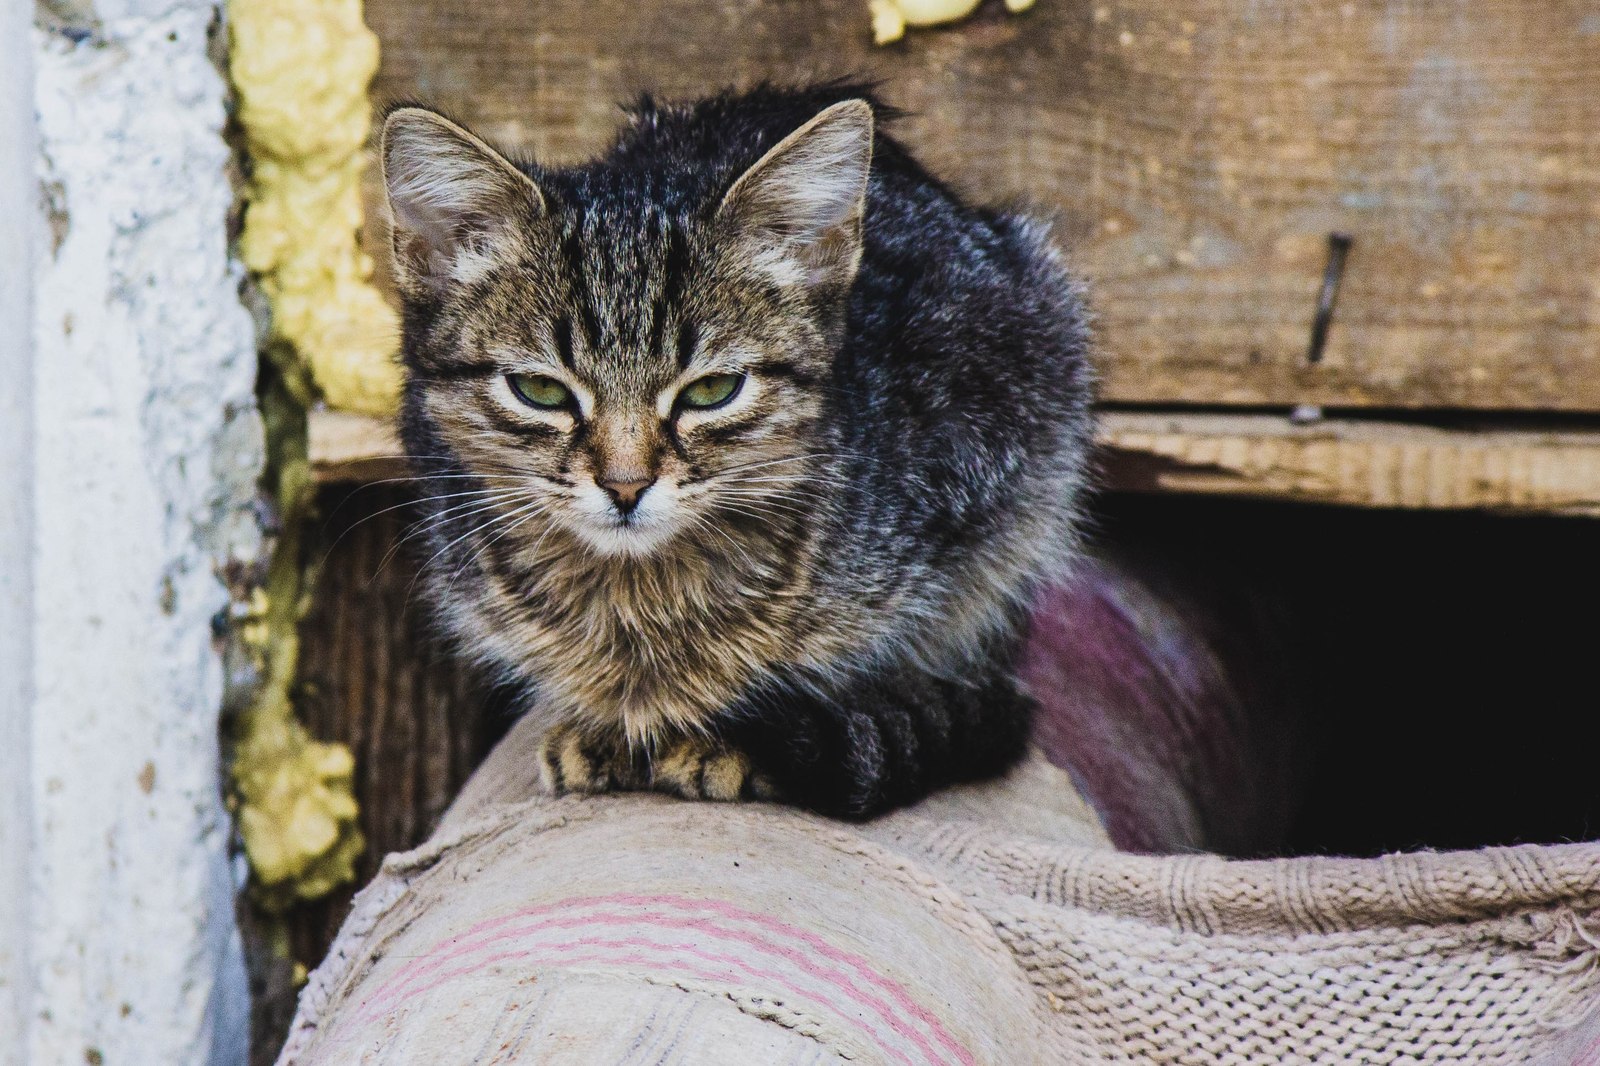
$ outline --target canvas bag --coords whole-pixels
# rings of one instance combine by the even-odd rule
[[[532,781],[534,728],[525,721],[493,752],[426,846],[387,859],[306,988],[280,1065],[557,1063],[561,1064],[1080,1063],[1600,1063],[1600,894],[1600,844],[1397,855],[1370,860],[1311,858],[1242,863],[1209,856],[1147,857],[1117,853],[1064,774],[1035,756],[1004,781],[954,790],[860,827],[773,806],[688,803],[657,796],[541,797]]]

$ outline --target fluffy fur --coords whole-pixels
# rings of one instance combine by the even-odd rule
[[[763,88],[678,106],[642,100],[605,156],[569,170],[514,162],[445,117],[411,106],[389,114],[382,153],[395,221],[395,267],[404,300],[404,439],[426,489],[429,585],[440,614],[463,648],[529,689],[528,707],[552,723],[541,769],[552,789],[651,787],[704,797],[772,796],[832,814],[862,818],[953,781],[999,772],[1022,751],[1030,710],[1013,677],[1023,610],[1038,580],[1070,561],[1089,439],[1087,333],[1080,295],[1038,224],[1015,214],[974,209],[925,172],[882,127],[891,114],[864,85],[834,83],[802,89]],[[742,374],[738,393],[716,410],[689,406],[682,391],[695,380]],[[511,384],[516,374],[557,382],[571,399],[563,408],[531,407]],[[631,503],[605,486],[647,486]]]

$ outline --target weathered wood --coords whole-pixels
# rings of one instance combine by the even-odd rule
[[[375,97],[427,99],[478,125],[488,136],[552,159],[569,159],[602,145],[618,121],[614,103],[645,87],[683,95],[730,83],[862,70],[885,80],[888,98],[914,111],[903,131],[940,172],[987,198],[1023,195],[1061,213],[1063,237],[1093,284],[1105,347],[1105,396],[1116,402],[1600,410],[1600,61],[1600,6],[1593,0],[1348,0],[1043,0],[1023,16],[1004,16],[995,4],[954,29],[918,32],[892,48],[872,47],[865,0],[370,0],[367,14],[385,49]],[[1331,231],[1356,238],[1323,361],[1307,364],[1308,335]]]
[[[1479,510],[1600,516],[1600,430],[1540,431],[1505,429],[1445,429],[1394,421],[1331,419],[1298,426],[1285,417],[1264,415],[1167,414],[1112,411],[1101,415],[1099,430],[1104,485],[1113,491],[1154,491],[1257,497],[1370,507]],[[373,458],[394,456],[400,447],[390,427],[376,420],[332,412],[316,412],[311,419],[311,457],[317,478],[326,482],[366,480],[388,475],[389,463]]]
[[[302,624],[297,710],[315,737],[349,744],[356,757],[355,787],[367,849],[357,865],[358,882],[290,913],[289,926],[294,957],[309,966],[319,961],[348,909],[351,893],[371,877],[383,855],[415,846],[423,839],[507,722],[494,694],[474,682],[438,643],[428,637],[415,579],[419,559],[400,542],[418,515],[402,487],[372,484],[326,488],[318,502],[324,515],[311,556],[322,565],[312,609]]]
[[[1334,420],[1298,425],[1276,416],[1186,415],[1116,413],[1105,416],[1099,435],[1111,486],[1122,491],[1162,491],[1260,497],[1373,507],[1479,510],[1600,516],[1600,432],[1480,431],[1444,429],[1398,423]]]
[[[391,425],[382,420],[350,412],[322,409],[312,413],[308,423],[308,449],[313,461],[313,472],[318,481],[329,483],[350,483],[371,482],[405,476],[407,470],[402,446]]]

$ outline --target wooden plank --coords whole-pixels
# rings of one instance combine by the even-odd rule
[[[1566,432],[1452,430],[1400,423],[1334,420],[1298,425],[1281,416],[1185,415],[1111,413],[1102,420],[1100,439],[1110,486],[1118,490],[1202,493],[1387,508],[1459,509],[1600,516],[1600,431]]]
[[[313,411],[308,422],[308,450],[313,462],[315,478],[326,483],[345,483],[372,482],[405,476],[407,472],[403,448],[390,423],[356,413],[327,409]]]
[[[347,744],[356,757],[355,791],[367,848],[357,864],[357,881],[320,900],[296,907],[287,918],[293,958],[310,968],[319,962],[348,911],[353,892],[371,878],[385,854],[419,845],[509,720],[503,697],[488,689],[426,632],[426,605],[417,593],[418,557],[402,541],[418,516],[403,489],[391,485],[327,486],[318,497],[321,514],[309,555],[320,567],[310,610],[301,626],[301,655],[295,707],[314,736]],[[382,439],[384,427],[373,420],[374,440]]]
[[[1007,16],[992,2],[966,25],[916,33],[889,49],[871,46],[865,0],[369,0],[367,14],[385,49],[374,97],[432,100],[503,142],[558,161],[592,152],[613,134],[617,102],[644,87],[685,95],[728,83],[862,70],[885,80],[888,98],[914,111],[903,131],[939,171],[985,198],[1027,197],[1061,214],[1063,237],[1092,283],[1105,347],[1104,394],[1109,401],[1278,406],[1600,410],[1600,42],[1600,9],[1593,0],[1344,0],[1043,0],[1025,15]],[[1320,365],[1305,358],[1315,300],[1332,231],[1356,238],[1328,345]]]
[[[1114,491],[1192,493],[1265,498],[1368,507],[1474,510],[1600,516],[1600,430],[1542,431],[1507,429],[1446,429],[1393,421],[1332,419],[1301,425],[1276,415],[1171,414],[1112,411],[1101,415],[1099,433],[1104,487]],[[394,456],[401,450],[391,428],[380,421],[320,410],[311,417],[311,458],[318,479],[331,482],[390,476],[388,462],[368,461],[368,457]]]

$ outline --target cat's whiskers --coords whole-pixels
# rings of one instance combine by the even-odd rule
[[[811,514],[813,510],[797,503],[791,503],[768,497],[741,497],[735,502],[722,497],[713,505],[716,509],[729,511],[765,521],[774,516],[771,512],[776,511],[795,519],[802,519]],[[769,510],[762,510],[763,505]]]
[[[475,478],[492,476],[488,474],[457,472],[461,459],[457,456],[433,456],[402,454],[387,454],[383,455],[367,455],[349,461],[350,465],[373,462],[407,462],[421,469],[422,472],[363,482],[363,487],[434,478],[470,477]],[[437,471],[430,471],[423,465],[430,462],[452,464]],[[502,476],[525,476],[507,470]]]
[[[408,588],[406,597],[409,601],[418,580],[441,556],[454,546],[486,529],[491,528],[501,522],[530,512],[537,513],[540,509],[547,508],[551,502],[546,498],[540,498],[476,525],[459,536],[451,540],[437,550],[421,565]]]
[[[330,552],[348,535],[366,523],[391,512],[409,507],[472,496],[482,496],[492,493],[505,491],[504,485],[493,488],[468,490],[462,492],[446,493],[406,499],[363,516],[344,530],[329,548]],[[325,527],[338,512],[337,506],[323,523]],[[349,500],[341,501],[340,507]]]
[[[733,474],[743,473],[785,463],[800,462],[829,457],[827,453],[810,453],[742,464],[737,464],[686,482],[684,484],[693,484],[712,483]]]
[[[361,495],[391,485],[450,480],[470,480],[482,482],[501,481],[527,481],[527,475],[512,472],[500,473],[428,473],[403,475],[363,482],[343,498],[324,519],[324,529],[352,501]],[[367,515],[351,526],[352,530],[362,523],[387,512],[414,503],[426,502],[447,497],[424,497],[420,499],[407,500],[371,515]],[[408,460],[414,462],[424,459],[436,459],[454,462],[443,457],[421,457],[399,455],[395,456],[370,456],[356,462],[363,462],[385,460]]]
[[[781,483],[792,485],[808,484],[834,489],[838,488],[838,479],[806,474],[796,474],[785,476],[774,476],[745,479],[733,479],[719,484],[718,488],[727,485]],[[856,482],[850,485],[851,493],[858,493],[881,503],[885,502],[878,496]],[[814,498],[821,499],[830,498],[828,494],[819,494]]]
[[[839,490],[844,479],[840,476],[828,477],[813,475],[798,475],[790,480],[808,485],[821,487],[828,490],[830,494]],[[891,501],[886,501],[880,496],[861,485],[859,481],[854,481],[849,484],[849,491],[854,494],[858,494],[888,506],[895,506]]]
[[[470,553],[467,558],[453,573],[447,585],[447,595],[453,591],[456,582],[467,569],[478,562],[489,549],[502,538],[551,510],[548,506],[523,515]],[[485,530],[492,527],[498,519],[483,526]],[[549,532],[548,528],[540,538],[540,543]]]
[[[380,575],[392,558],[404,544],[444,524],[492,509],[497,505],[506,504],[515,505],[516,500],[533,495],[530,489],[498,491],[492,496],[485,494],[475,494],[477,498],[425,516],[407,527],[381,558],[373,579]]]
[[[691,529],[703,529],[721,536],[731,547],[748,564],[754,562],[747,550],[743,547],[726,531],[722,529],[707,516],[699,514],[691,515]]]
[[[711,498],[726,496],[742,496],[752,498],[780,498],[807,499],[815,501],[826,501],[833,497],[829,494],[805,488],[795,483],[784,483],[776,487],[739,487],[745,483],[733,482],[725,486],[719,486]]]
[[[405,462],[420,471],[402,475],[364,481],[354,492],[365,491],[388,485],[410,483],[421,481],[458,479],[493,480],[523,479],[528,475],[515,471],[505,470],[498,472],[459,472],[460,458],[453,456],[433,456],[402,454],[370,455],[349,461],[351,465],[379,462]],[[431,462],[451,464],[430,472],[424,465]]]
[[[546,540],[559,526],[559,522],[551,522],[548,526],[535,542],[531,549],[528,552],[529,557],[535,561],[539,560],[539,551]]]

